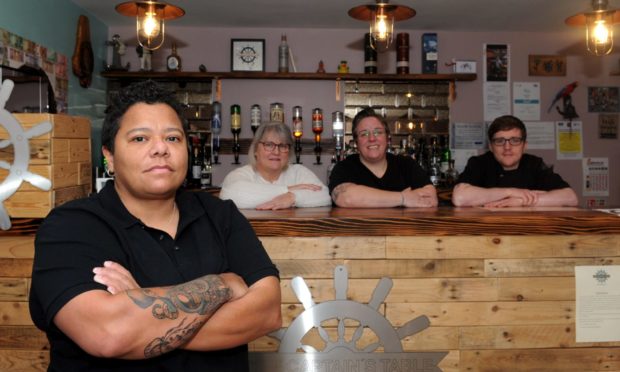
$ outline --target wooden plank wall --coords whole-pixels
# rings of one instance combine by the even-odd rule
[[[422,332],[402,340],[405,351],[449,351],[440,366],[445,371],[620,371],[620,343],[575,343],[575,318],[574,265],[620,264],[620,235],[543,236],[361,237],[261,237],[263,243],[281,271],[282,281],[282,309],[285,328],[304,310],[290,287],[290,279],[298,274],[306,280],[316,303],[334,299],[333,270],[336,265],[346,265],[349,273],[348,299],[367,303],[380,278],[386,276],[393,279],[393,287],[381,309],[393,326],[398,327],[420,315],[428,315],[432,325]],[[278,341],[264,336],[250,345],[254,351],[277,351]],[[317,334],[309,334],[303,341],[320,349],[324,344]],[[374,339],[373,332],[366,332],[361,344],[371,343]],[[333,338],[337,334],[333,323],[330,332]]]
[[[310,287],[315,303],[334,299],[333,272],[336,265],[346,265],[349,272],[348,299],[364,303],[368,301],[379,279],[384,276],[393,278],[393,287],[380,310],[396,328],[419,315],[428,315],[432,327],[402,341],[405,351],[449,351],[440,365],[444,371],[620,371],[620,343],[575,343],[574,265],[620,264],[620,235],[604,235],[500,236],[433,236],[301,237],[260,237],[282,273],[282,309],[285,327],[304,310],[290,288],[290,279],[300,274]],[[33,236],[8,236],[0,236],[0,371],[44,371],[48,363],[48,345],[45,336],[33,326],[28,311],[28,294],[33,254]],[[277,351],[279,341],[264,336],[250,345],[253,351]],[[303,341],[321,349],[322,342],[318,333],[309,333]],[[375,340],[373,332],[365,332],[361,345]],[[327,323],[330,334],[335,337],[335,323]]]

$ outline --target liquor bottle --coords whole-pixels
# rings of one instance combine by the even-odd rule
[[[278,68],[278,72],[283,73],[289,73],[289,47],[287,43],[287,39],[286,35],[281,35],[281,44],[279,45],[278,52],[279,59]]]
[[[233,104],[230,111],[231,115],[230,123],[231,127],[231,131],[233,134],[233,146],[234,164],[240,164],[239,161],[240,150],[239,135],[241,131],[241,107],[237,104]]]
[[[214,136],[213,139],[213,158],[215,164],[219,164],[220,137],[221,131],[221,103],[217,101],[213,101],[213,109],[211,121],[211,129]]]
[[[205,160],[201,170],[200,184],[200,188],[202,189],[206,189],[212,186],[212,167],[211,163],[208,159],[206,160]]]
[[[344,145],[343,140],[344,142],[344,114],[340,111],[336,111],[332,113],[332,132],[335,142],[336,157],[336,161],[339,161],[341,156]]]
[[[396,40],[397,58],[396,67],[397,65],[396,74],[409,74],[409,33],[398,33]]]
[[[369,74],[377,74],[377,52],[375,48],[373,48],[370,33],[366,33],[364,37],[364,73]]]
[[[181,61],[181,57],[177,54],[177,48],[176,43],[172,43],[172,50],[171,54],[167,57],[166,62],[166,64],[168,71],[180,71],[182,65]]]
[[[323,112],[321,108],[314,108],[312,112],[312,130],[314,134],[315,138],[315,149],[314,149],[317,160],[315,164],[321,164],[321,151],[322,153],[321,144],[321,135],[324,129],[323,124]]]
[[[191,174],[189,183],[190,187],[196,188],[200,187],[201,183],[201,172],[203,164],[203,157],[201,153],[200,146],[200,141],[199,137],[193,137],[192,151]]]
[[[302,107],[300,106],[294,106],[293,109],[292,121],[293,131],[293,135],[295,139],[300,139],[303,135],[303,128]]]
[[[440,164],[442,173],[446,173],[449,167],[449,164],[451,160],[451,154],[448,136],[444,136],[442,142],[443,142],[442,147],[441,160]]]
[[[251,106],[250,119],[251,131],[252,129],[253,134],[257,132],[256,131],[261,124],[261,109],[260,105],[256,104],[255,104]]]
[[[449,187],[453,187],[458,179],[459,174],[455,167],[455,160],[451,159],[449,163],[449,166],[447,172],[446,170],[445,183],[448,188]]]
[[[293,135],[295,139],[295,147],[296,163],[300,165],[300,158],[302,150],[301,143],[301,138],[303,134],[303,125],[302,110],[301,106],[293,106],[292,122],[293,130]]]
[[[235,104],[231,106],[231,119],[230,123],[231,127],[231,131],[236,137],[240,134],[241,130],[241,109],[239,105]]]

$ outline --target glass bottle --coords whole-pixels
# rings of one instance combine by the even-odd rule
[[[301,106],[294,106],[293,109],[292,121],[293,131],[293,135],[295,139],[295,147],[296,163],[300,165],[300,158],[302,149],[301,144],[301,138],[303,134],[303,125],[302,110]]]
[[[208,159],[204,161],[201,171],[200,184],[200,188],[202,189],[206,189],[212,186],[212,167],[211,163]]]
[[[213,139],[213,156],[215,164],[219,164],[220,137],[221,131],[221,103],[214,100],[212,109],[213,109],[211,121],[211,129],[214,136]]]
[[[281,42],[278,49],[278,72],[283,73],[289,73],[289,47],[287,43],[287,39],[286,35],[281,35]]]
[[[364,37],[364,73],[369,74],[377,74],[377,53],[376,49],[372,47],[371,41],[371,37],[370,33],[366,33]]]
[[[252,132],[255,133],[258,128],[261,124],[261,109],[260,105],[256,104],[255,104],[251,106],[250,119],[250,123]]]
[[[171,54],[167,57],[166,62],[166,64],[168,71],[180,71],[182,63],[181,62],[181,58],[177,53],[177,48],[176,43],[172,42],[172,49]]]
[[[191,172],[190,187],[200,187],[201,181],[201,172],[203,163],[202,156],[200,148],[200,139],[197,135],[192,138],[192,153]]]
[[[241,107],[237,104],[233,104],[231,107],[231,131],[233,134],[233,149],[234,159],[235,159],[233,164],[239,164],[240,146],[239,139],[239,135],[241,131]]]
[[[321,145],[321,135],[324,129],[323,124],[323,112],[321,108],[315,108],[312,112],[312,130],[314,134],[315,138],[315,150],[316,160],[317,160],[315,164],[321,164],[321,154],[322,150]]]

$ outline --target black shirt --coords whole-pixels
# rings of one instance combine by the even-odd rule
[[[115,261],[130,271],[137,283],[143,288],[175,285],[187,282],[205,275],[232,272],[241,276],[248,285],[268,276],[278,276],[278,271],[269,258],[249,223],[231,201],[222,201],[206,193],[181,192],[175,197],[181,217],[175,240],[165,232],[147,227],[127,211],[115,190],[113,182],[109,182],[101,192],[88,198],[73,201],[54,209],[39,228],[35,241],[35,251],[30,298],[30,312],[35,325],[47,333],[51,345],[49,371],[248,371],[247,345],[226,350],[210,352],[197,352],[178,349],[155,358],[143,360],[130,360],[96,358],[86,353],[54,325],[53,318],[66,303],[79,294],[92,290],[106,290],[105,286],[94,282],[92,269],[103,264],[105,260]]]
[[[383,176],[379,178],[366,167],[360,160],[359,154],[353,154],[337,164],[332,171],[329,181],[329,189],[331,193],[335,187],[342,183],[349,182],[378,189],[390,191],[401,191],[409,187],[415,189],[432,184],[426,172],[411,157],[405,156],[397,156],[386,152],[387,168]]]
[[[533,190],[548,191],[570,187],[568,183],[563,180],[561,176],[553,172],[552,168],[547,166],[540,157],[524,153],[516,170],[504,170],[491,151],[487,151],[487,153],[477,156],[470,157],[465,169],[459,178],[457,183],[467,183],[475,186],[487,188],[500,187],[510,187]]]

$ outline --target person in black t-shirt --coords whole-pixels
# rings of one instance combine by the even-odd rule
[[[102,128],[102,148],[115,181],[108,182],[100,193],[62,205],[51,212],[37,231],[30,298],[30,313],[34,323],[47,334],[50,344],[50,371],[224,371],[247,372],[249,368],[247,343],[281,327],[280,288],[277,269],[268,256],[249,223],[231,201],[222,201],[206,193],[188,192],[180,189],[188,169],[187,123],[182,118],[181,109],[172,92],[165,91],[151,80],[124,87],[113,99]]]
[[[576,194],[564,180],[542,161],[540,157],[524,153],[527,146],[525,126],[521,120],[513,116],[506,115],[495,119],[488,129],[489,151],[482,155],[471,157],[453,190],[452,201],[455,206],[475,206],[498,207],[527,206],[576,206],[578,202]]]
[[[359,153],[350,156],[336,165],[332,171],[329,182],[329,187],[334,203],[341,207],[366,207],[370,208],[383,207],[435,207],[438,203],[436,191],[429,178],[420,166],[411,157],[397,156],[386,153],[388,142],[389,127],[383,118],[368,108],[358,113],[353,120],[352,131]]]

